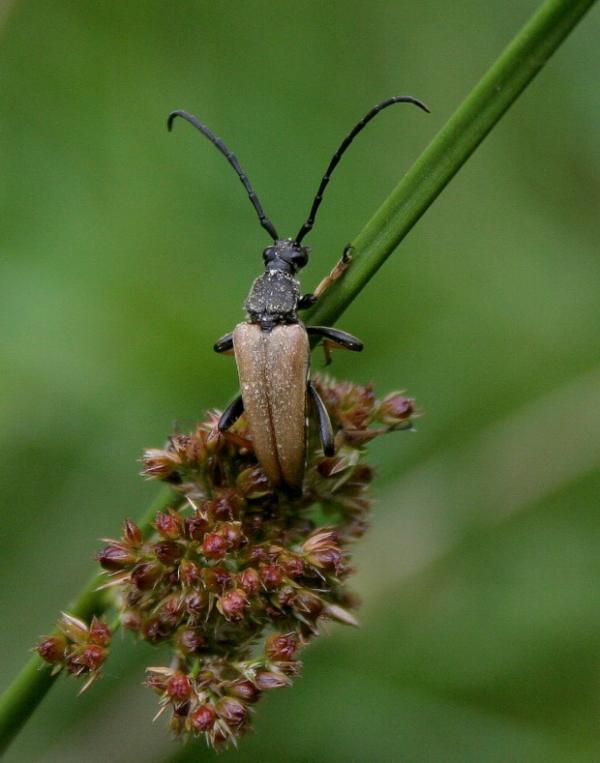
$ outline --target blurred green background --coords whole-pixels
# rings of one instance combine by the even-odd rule
[[[295,234],[333,150],[355,121],[378,99],[409,92],[430,104],[431,117],[405,106],[387,111],[353,146],[331,184],[310,242],[314,257],[302,277],[305,291],[314,286],[534,8],[537,0],[214,2],[24,0],[0,5],[1,319],[0,431],[2,620],[0,647],[3,685],[17,672],[35,641],[91,572],[98,537],[115,534],[124,515],[139,515],[157,490],[137,476],[142,447],[161,446],[174,421],[191,422],[208,407],[225,405],[237,385],[233,360],[212,353],[211,342],[234,326],[267,241],[236,177],[216,150],[183,122],[168,136],[165,117],[174,107],[194,111],[234,149],[280,232]],[[600,761],[600,511],[599,215],[600,165],[598,66],[599,13],[590,13],[342,319],[340,326],[366,340],[363,356],[336,353],[333,372],[362,383],[373,379],[379,393],[405,387],[425,411],[416,434],[397,434],[374,444],[370,456],[379,469],[372,531],[356,551],[356,587],[363,599],[360,631],[335,627],[305,652],[305,674],[290,691],[276,693],[257,708],[256,733],[219,759],[268,763],[581,761]],[[6,761],[155,763],[215,759],[201,744],[182,747],[170,741],[162,720],[152,724],[156,698],[141,686],[144,664],[160,664],[164,656],[120,636],[103,680],[80,699],[76,683],[60,680],[9,752]]]

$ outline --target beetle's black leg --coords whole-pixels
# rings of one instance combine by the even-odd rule
[[[317,326],[310,326],[305,328],[309,335],[322,337],[327,340],[348,350],[359,352],[363,350],[363,344],[360,340],[346,332],[329,327]]]
[[[233,333],[228,333],[219,339],[214,345],[214,351],[218,353],[223,353],[230,352],[233,348]]]
[[[224,431],[231,427],[243,413],[244,407],[242,396],[238,395],[222,414],[218,424],[218,428],[220,431]]]
[[[319,422],[319,435],[325,456],[333,456],[335,451],[334,446],[334,436],[330,418],[323,402],[312,382],[308,380],[307,389],[309,394],[316,408]]]
[[[311,293],[307,293],[299,298],[297,305],[297,309],[301,310],[309,308],[316,303],[318,298],[315,294]]]

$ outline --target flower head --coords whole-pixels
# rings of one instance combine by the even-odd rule
[[[108,539],[97,557],[116,596],[122,624],[148,643],[168,643],[174,656],[169,667],[148,667],[147,685],[159,695],[160,713],[170,711],[170,728],[176,735],[203,736],[215,748],[233,742],[250,727],[252,709],[263,693],[289,686],[301,668],[297,652],[318,633],[324,619],[356,625],[352,610],[357,604],[343,583],[351,572],[349,545],[366,531],[370,506],[368,491],[374,469],[361,461],[365,444],[379,435],[410,426],[415,402],[396,393],[378,401],[371,385],[361,386],[317,376],[313,381],[328,410],[335,431],[336,455],[325,457],[312,426],[308,434],[308,458],[302,494],[292,497],[273,488],[256,460],[244,415],[226,433],[218,430],[218,413],[211,413],[190,434],[171,436],[165,449],[150,449],[143,455],[145,477],[169,483],[176,493],[171,508],[157,513],[147,538],[132,520],[125,521],[120,539]],[[98,676],[111,637],[105,625],[94,619],[90,625],[65,615],[56,634],[43,639],[37,650],[46,661],[80,675]],[[326,525],[314,518],[326,514]]]

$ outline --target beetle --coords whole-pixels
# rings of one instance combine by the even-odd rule
[[[241,392],[226,409],[219,420],[218,428],[224,432],[245,412],[257,459],[271,484],[296,493],[300,491],[304,475],[306,452],[306,417],[307,401],[311,402],[317,414],[320,439],[324,455],[334,455],[334,435],[326,408],[310,379],[310,336],[355,352],[363,350],[361,341],[346,332],[323,326],[304,326],[297,312],[313,305],[329,285],[344,272],[352,258],[348,246],[333,272],[319,284],[315,292],[302,295],[296,273],[308,263],[309,249],[301,243],[313,227],[316,215],[332,173],[355,136],[382,110],[395,103],[409,103],[429,112],[424,102],[410,96],[395,96],[378,103],[360,120],[342,142],[333,156],[321,181],[307,217],[295,238],[281,238],[267,215],[236,157],[218,137],[192,114],[177,109],[168,116],[167,126],[170,131],[177,116],[193,125],[224,155],[240,179],[258,216],[260,224],[272,238],[272,243],[263,251],[264,273],[254,281],[245,304],[247,318],[215,343],[214,348],[217,353],[235,353]]]

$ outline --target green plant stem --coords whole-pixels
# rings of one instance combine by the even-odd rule
[[[0,754],[5,750],[56,680],[57,675],[51,675],[50,666],[35,653],[0,698]],[[97,588],[107,581],[101,572],[93,576],[67,608],[68,613],[87,621],[93,615],[102,614],[110,605],[110,597],[106,595],[106,591]],[[164,488],[156,497],[138,523],[143,532],[147,532],[156,512],[176,502],[177,498],[170,488]]]
[[[527,85],[596,0],[547,0],[522,29],[444,126],[384,203],[353,242],[353,262],[351,267],[310,313],[310,322],[323,325],[332,324],[363,288]],[[4,750],[20,729],[53,683],[49,670],[40,670],[44,662],[36,655],[28,663],[0,699],[0,751]],[[85,619],[106,609],[106,599],[96,589],[101,580],[95,576],[82,591],[68,611]],[[156,511],[168,505],[172,499],[172,492],[159,494],[140,524],[147,528]]]
[[[529,20],[454,113],[352,243],[352,264],[346,273],[328,290],[325,298],[310,311],[307,320],[314,325],[332,325],[364,287],[520,94],[547,62],[554,52],[596,0],[546,0]]]

